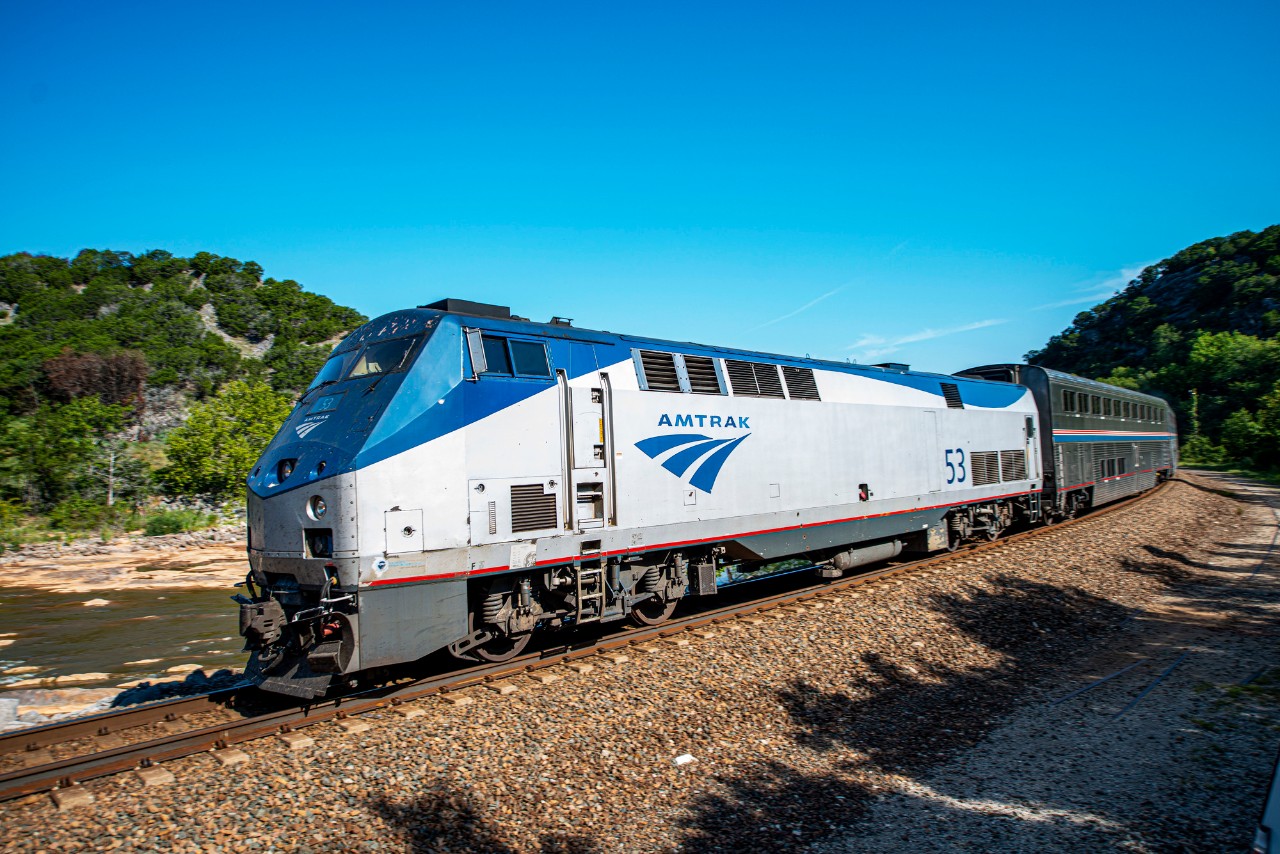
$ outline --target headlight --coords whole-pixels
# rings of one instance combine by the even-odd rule
[[[278,477],[278,481],[282,482],[288,478],[294,471],[296,463],[296,459],[286,459],[279,462],[277,471]]]
[[[313,496],[310,500],[309,504],[312,517],[316,519],[322,518],[327,513],[327,506],[324,500],[319,496]]]

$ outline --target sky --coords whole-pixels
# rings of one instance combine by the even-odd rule
[[[1160,3],[526,3],[36,3],[0,0],[0,254],[23,251],[68,257],[83,249],[206,251],[250,261],[371,316],[449,296],[500,304],[533,319],[572,317],[576,326],[864,363],[898,361],[936,372],[1020,359],[1143,269],[1196,241],[1280,223],[1280,5],[1274,2]]]

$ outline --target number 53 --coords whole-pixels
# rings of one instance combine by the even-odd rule
[[[967,476],[965,464],[965,455],[963,449],[958,448],[945,450],[945,462],[946,466],[949,471],[949,476],[946,482],[949,484],[965,481]],[[957,460],[952,462],[953,455],[957,455]]]

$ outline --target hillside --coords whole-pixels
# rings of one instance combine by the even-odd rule
[[[189,478],[171,464],[175,438],[211,458],[206,465],[235,468],[279,422],[270,423],[309,382],[336,341],[366,319],[360,313],[303,289],[296,280],[264,278],[260,265],[202,252],[186,259],[158,249],[140,254],[86,249],[71,259],[21,253],[0,257],[0,538],[16,539],[15,529],[44,524],[27,517],[38,512],[57,528],[72,529],[138,522],[120,518],[120,501],[137,515],[161,493],[169,499],[232,494],[241,471],[232,472],[223,484]]]
[[[1076,317],[1071,326],[1025,358],[1030,362],[1157,394],[1171,401],[1178,409],[1183,439],[1198,437],[1188,450],[1203,461],[1231,461],[1268,467],[1280,465],[1280,293],[1280,224],[1257,233],[1246,231],[1197,243],[1146,269],[1122,292]]]

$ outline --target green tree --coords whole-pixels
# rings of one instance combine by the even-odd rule
[[[11,425],[1,440],[10,446],[2,450],[17,461],[16,471],[9,472],[19,481],[23,496],[33,503],[48,507],[77,492],[103,444],[122,428],[128,407],[102,403],[98,397],[90,395],[61,406],[42,404],[30,418]]]
[[[1255,463],[1260,447],[1261,432],[1258,424],[1247,409],[1239,409],[1225,420],[1222,429],[1222,446],[1226,453],[1233,459],[1246,464]]]
[[[166,453],[170,463],[159,473],[162,481],[171,492],[183,495],[207,494],[222,497],[237,495],[242,491],[245,477],[252,465],[291,411],[290,398],[275,392],[265,383],[229,382],[214,398],[194,407],[186,423],[169,434],[166,440]]]
[[[1257,442],[1254,454],[1254,460],[1258,465],[1280,470],[1280,381],[1277,381],[1270,391],[1260,399],[1255,421],[1257,428]]]

